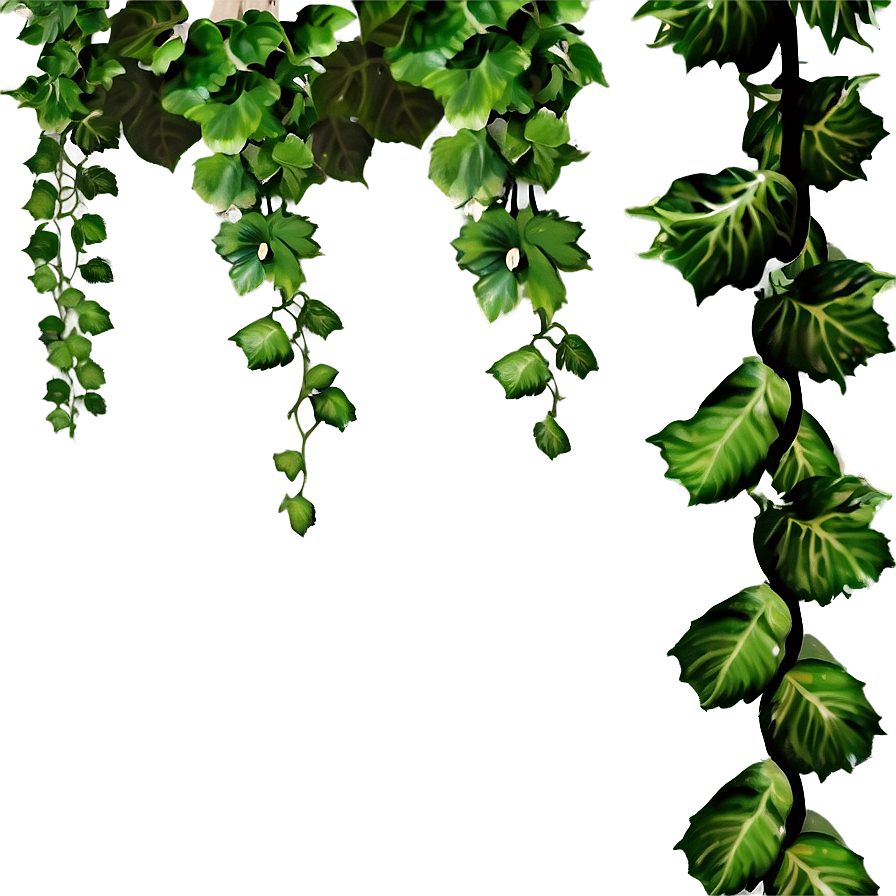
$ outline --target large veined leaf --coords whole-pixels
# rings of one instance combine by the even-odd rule
[[[775,879],[775,888],[778,893],[806,894],[806,896],[828,896],[833,893],[845,896],[876,896],[880,889],[865,870],[863,858],[842,844],[836,837],[821,832],[811,832],[800,834],[784,853],[781,866]]]
[[[862,37],[859,32],[859,23],[865,23],[879,28],[875,16],[875,9],[889,5],[889,0],[798,0],[791,0],[791,7],[795,13],[797,8],[801,8],[809,26],[819,28],[831,53],[836,53],[842,39],[847,38],[871,49],[870,45]]]
[[[652,47],[672,46],[674,51],[684,57],[687,70],[715,61],[720,66],[732,61],[741,72],[750,73],[759,71],[768,65],[777,47],[778,37],[771,4],[728,0],[714,3],[685,0],[650,0],[635,13],[634,20],[649,15],[660,19],[661,25]]]
[[[691,685],[699,695],[701,708],[729,707],[742,700],[748,703],[754,700],[770,682],[784,657],[785,640],[791,627],[791,616],[784,601],[765,583],[744,590],[711,608],[706,614],[691,623],[689,630],[668,653],[679,661],[681,668],[680,680]]]
[[[818,659],[800,659],[784,676],[772,699],[760,712],[760,725],[795,770],[804,775],[815,771],[821,781],[839,768],[851,772],[855,766],[871,756],[873,736],[885,734],[879,725],[880,717],[873,709],[864,694],[864,683],[849,675],[839,664]]]
[[[451,200],[456,208],[474,199],[484,206],[488,206],[503,193],[507,174],[507,167],[489,143],[485,129],[474,131],[462,129],[452,137],[439,138],[433,145],[429,173],[429,177]]]
[[[232,154],[240,152],[250,138],[262,136],[278,136],[284,133],[284,128],[268,110],[280,97],[280,86],[275,82],[264,77],[254,88],[242,90],[232,102],[207,101],[181,112],[188,119],[199,123],[204,141],[213,152]]]
[[[361,125],[344,118],[328,117],[316,121],[311,129],[311,146],[315,161],[327,175],[341,181],[359,182],[366,184],[363,174],[365,165],[372,151],[374,140]]]
[[[661,230],[650,249],[641,256],[647,258],[659,258],[677,268],[693,287],[698,304],[727,284],[742,289],[753,287],[761,277],[767,261],[785,251],[789,243],[797,192],[789,180],[772,171],[749,171],[739,168],[728,168],[716,175],[698,174],[676,180],[665,195],[652,201],[648,206],[628,209],[628,214],[648,218],[659,223]]]
[[[890,496],[875,489],[862,479],[852,476],[826,477],[822,476],[803,480],[784,496],[785,505],[769,507],[758,514],[754,530],[754,546],[760,564],[767,577],[779,576],[785,586],[802,600],[814,600],[824,606],[845,590],[866,587],[878,579],[884,569],[894,566],[886,536],[869,527],[876,509]]]
[[[551,375],[546,358],[533,346],[527,345],[499,359],[486,372],[494,377],[503,386],[506,399],[516,399],[521,397],[540,394],[547,388]]]
[[[721,788],[706,805],[690,818],[690,827],[674,849],[682,849],[687,856],[689,873],[702,883],[708,894],[725,894],[738,892],[747,887],[752,888],[770,868],[778,855],[785,831],[785,822],[792,806],[792,791],[785,774],[772,760],[767,759],[749,767]]]
[[[784,454],[774,475],[772,485],[780,493],[788,492],[799,482],[814,476],[837,477],[841,474],[840,464],[834,452],[830,438],[815,418],[804,410],[797,436]]]
[[[212,156],[200,159],[194,162],[195,173],[192,186],[195,192],[217,212],[222,212],[234,205],[240,208],[248,208],[254,204],[257,196],[256,182],[245,169],[241,157],[217,153]]]
[[[279,366],[284,366],[293,360],[294,354],[288,335],[280,323],[269,316],[258,320],[242,328],[230,338],[242,349],[246,356],[249,370],[264,370]]]
[[[297,495],[293,497],[286,495],[280,505],[279,512],[287,511],[291,527],[297,534],[304,537],[308,529],[315,523],[316,513],[312,503],[301,495]]]
[[[859,89],[878,75],[868,75],[854,78],[826,77],[810,83],[801,82],[800,105],[803,111],[803,125],[801,143],[801,175],[804,183],[829,191],[845,180],[866,179],[861,166],[863,162],[869,160],[876,146],[888,133],[883,127],[883,119],[863,105],[859,98]],[[751,116],[744,134],[743,149],[763,168],[779,170],[783,134],[780,101],[771,101]]]
[[[764,356],[806,373],[816,381],[834,380],[845,393],[847,375],[851,375],[873,355],[893,351],[886,322],[872,307],[875,297],[896,280],[893,275],[874,270],[870,265],[846,259],[817,264],[799,273],[792,283],[782,283],[773,279],[769,291],[756,303],[753,320],[753,332],[756,345]]]
[[[787,384],[757,358],[745,358],[743,364],[724,380],[703,402],[695,415],[686,421],[674,421],[646,441],[658,446],[668,466],[666,477],[680,482],[690,492],[689,504],[708,503],[730,499],[744,489],[756,485],[761,477],[770,447],[777,438],[790,406],[790,393]]]
[[[571,448],[568,436],[550,412],[545,418],[534,426],[533,433],[537,447],[552,460],[561,454],[570,452]]]
[[[164,0],[142,0],[142,2],[129,2],[120,10],[111,17],[111,31],[107,53],[114,58],[129,57],[140,61],[147,65],[151,64],[157,47],[157,39],[166,32],[170,32],[176,24],[186,21],[188,17],[188,10],[183,3]]]

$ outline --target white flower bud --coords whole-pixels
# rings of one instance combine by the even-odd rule
[[[509,270],[513,271],[519,265],[520,257],[520,251],[518,247],[513,247],[506,252],[505,262]]]
[[[263,242],[259,244],[258,251],[258,256],[259,260],[263,261],[267,255],[269,246]]]
[[[485,207],[474,198],[466,203],[463,210],[465,215],[472,217],[474,221],[478,222],[482,216]]]

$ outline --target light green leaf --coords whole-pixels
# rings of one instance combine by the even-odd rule
[[[111,89],[115,77],[126,72],[126,68],[116,59],[108,59],[101,62],[97,57],[91,57],[86,77],[87,84],[92,87],[101,86],[106,90]]]
[[[75,369],[75,372],[79,382],[84,389],[93,390],[100,388],[105,382],[104,372],[101,366],[92,360],[80,362]]]
[[[570,443],[567,434],[558,424],[553,415],[549,413],[543,421],[536,423],[533,432],[537,447],[552,460],[561,454],[568,453],[571,449]]]
[[[272,159],[282,170],[282,178],[280,186],[280,192],[284,197],[296,202],[300,200],[307,187],[310,175],[314,168],[314,157],[311,149],[294,134],[289,134],[280,141],[274,144],[272,151]]]
[[[744,590],[712,607],[706,614],[691,623],[689,630],[668,653],[679,661],[681,668],[680,680],[694,687],[703,709],[732,706],[739,701],[752,702],[768,686],[785,655],[785,640],[791,627],[791,615],[784,601],[765,583]]]
[[[48,350],[48,360],[50,364],[64,371],[70,369],[74,363],[71,353],[64,341],[54,341],[47,346]]]
[[[31,280],[36,290],[40,293],[47,293],[56,288],[58,281],[53,269],[47,263],[36,267],[34,274],[26,278]]]
[[[762,474],[770,446],[776,439],[789,409],[790,397],[788,385],[757,358],[745,358],[743,364],[723,381],[703,402],[695,415],[687,421],[675,421],[646,440],[660,448],[662,456],[669,466],[666,477],[680,482],[690,492],[689,504],[708,503],[730,499],[742,490],[756,485]]]
[[[256,183],[243,166],[240,155],[217,154],[197,160],[194,164],[195,173],[192,186],[194,191],[217,212],[222,212],[234,205],[239,208],[249,208],[255,203],[257,195]]]
[[[338,428],[343,432],[349,423],[356,420],[356,408],[349,400],[343,391],[337,387],[331,386],[311,396],[310,398],[316,420]]]
[[[830,52],[835,55],[843,38],[847,38],[871,50],[871,46],[862,37],[859,32],[859,23],[866,23],[878,28],[874,10],[888,5],[888,0],[859,0],[801,0],[797,3],[792,0],[791,7],[794,12],[800,7],[809,26],[819,28]]]
[[[486,129],[497,145],[504,159],[510,164],[514,164],[532,148],[524,136],[525,123],[516,117],[508,119],[498,117],[490,122]]]
[[[172,37],[156,49],[153,54],[151,69],[155,75],[162,75],[166,74],[171,64],[182,57],[185,50],[185,46],[183,40],[178,37]]]
[[[533,245],[541,250],[559,270],[570,272],[591,269],[588,263],[590,255],[579,247],[577,241],[585,231],[580,223],[571,221],[552,210],[541,211],[536,215],[531,215],[531,209],[525,209],[520,212],[517,221],[521,231],[523,249],[528,255]]]
[[[338,373],[336,369],[326,364],[318,364],[310,368],[306,373],[303,385],[307,390],[322,390],[327,388],[332,385]]]
[[[291,527],[296,533],[303,537],[309,528],[314,525],[316,516],[313,504],[301,495],[290,497],[286,495],[280,505],[278,512],[287,511]]]
[[[57,407],[48,414],[46,418],[53,426],[55,432],[70,428],[73,424],[67,411]]]
[[[652,247],[642,257],[659,258],[677,268],[694,289],[698,304],[727,284],[743,290],[754,286],[761,277],[767,261],[785,251],[789,243],[797,191],[786,178],[772,171],[749,171],[739,168],[728,168],[716,175],[699,174],[675,180],[668,192],[645,207],[627,209],[628,214],[653,219],[660,224],[661,230]]]
[[[78,325],[81,330],[92,335],[96,335],[107,331],[113,328],[110,318],[109,312],[96,302],[88,300],[80,303],[77,307]]]
[[[34,175],[53,172],[56,168],[60,157],[60,141],[49,135],[42,134],[35,154],[24,163]]]
[[[79,62],[70,42],[66,40],[59,40],[45,48],[43,53],[37,62],[38,68],[50,75],[53,79],[73,76],[79,67]]]
[[[557,147],[568,142],[570,137],[569,130],[565,115],[559,117],[548,109],[541,108],[525,122],[524,137],[529,143],[535,143],[550,147]]]
[[[879,887],[870,877],[865,869],[862,857],[846,847],[834,837],[824,833],[801,833],[784,853],[782,863],[774,882],[777,893],[799,893],[808,896],[827,896],[832,893],[856,896],[876,896],[879,892]],[[839,5],[829,1],[830,5]]]
[[[277,470],[284,473],[290,481],[294,481],[300,473],[305,470],[304,458],[300,452],[293,450],[273,454],[273,459]]]
[[[681,849],[687,857],[689,874],[701,882],[708,894],[722,894],[735,893],[754,886],[770,868],[777,857],[783,840],[786,819],[792,807],[792,791],[786,775],[770,758],[749,767],[721,788],[704,807],[691,817],[689,829],[674,849]]]
[[[200,124],[204,141],[212,152],[234,155],[242,150],[246,143],[258,130],[265,119],[265,110],[279,98],[281,88],[276,83],[265,79],[266,83],[247,91],[241,92],[233,102],[208,102],[189,111],[186,117]]]
[[[764,733],[772,740],[795,770],[802,774],[817,773],[821,781],[839,768],[851,773],[854,767],[871,756],[873,736],[885,734],[879,725],[880,717],[873,709],[864,694],[864,684],[851,676],[839,664],[819,659],[800,659],[786,674],[770,702],[760,710],[760,723]]]
[[[455,207],[459,207],[474,199],[484,206],[488,206],[503,194],[507,167],[488,142],[486,130],[473,131],[462,128],[455,136],[438,138],[433,145],[429,174],[430,179],[449,197]]]
[[[846,259],[817,264],[801,272],[792,283],[783,284],[772,281],[770,291],[756,303],[753,321],[754,342],[763,355],[783,364],[805,372],[816,381],[834,380],[845,393],[847,375],[851,375],[873,355],[893,351],[886,322],[872,307],[875,297],[896,280],[893,275],[877,271],[869,265]]]
[[[350,10],[328,4],[310,4],[301,8],[291,25],[284,23],[296,55],[293,61],[302,61],[308,57],[324,57],[335,51],[338,45],[335,34],[355,20],[355,16]]]
[[[684,57],[688,71],[714,61],[720,66],[732,61],[742,73],[758,72],[768,65],[778,44],[778,30],[770,4],[735,0],[713,3],[682,0],[650,0],[635,13],[634,20],[650,14],[662,23],[651,47],[672,46],[674,51]]]
[[[74,358],[79,362],[85,361],[89,358],[92,347],[91,341],[79,333],[74,329],[64,340]]]
[[[832,444],[826,432],[812,415],[804,411],[797,436],[783,456],[772,481],[773,487],[780,493],[788,492],[800,481],[814,476],[837,477],[841,474],[840,464],[834,453]]]
[[[64,307],[75,307],[85,298],[85,294],[81,291],[75,288],[69,287],[62,292],[57,303]]]
[[[565,368],[583,380],[588,373],[599,369],[594,353],[585,341],[579,336],[575,334],[566,334],[561,341],[557,350],[556,363],[559,370]]]
[[[231,53],[246,66],[255,65],[263,66],[272,52],[280,46],[285,36],[283,28],[279,21],[268,10],[248,9],[242,14],[242,19],[229,19],[227,22],[230,32],[228,43]]]
[[[31,196],[23,207],[36,221],[52,219],[55,214],[58,196],[58,191],[55,185],[46,180],[37,180],[34,184]]]
[[[104,241],[107,237],[104,219],[97,214],[85,214],[79,218],[75,218],[71,234],[74,245],[80,251],[87,245],[93,245]]]
[[[249,370],[264,370],[286,365],[294,359],[294,353],[288,336],[280,323],[271,316],[266,316],[249,324],[230,337],[228,341],[234,341],[246,354]]]
[[[815,477],[798,482],[784,497],[786,504],[765,509],[757,516],[754,533],[754,545],[759,563],[767,577],[779,576],[787,588],[802,600],[814,600],[825,606],[841,592],[869,586],[885,569],[894,566],[886,537],[869,526],[877,507],[890,496],[877,490],[858,477],[840,476],[836,477]]]
[[[342,322],[336,313],[323,303],[313,299],[307,299],[299,316],[298,325],[321,337],[325,340],[334,331],[343,329]]]
[[[494,376],[504,389],[506,399],[515,399],[525,396],[541,394],[547,387],[551,379],[551,375],[547,360],[534,346],[527,345],[505,356],[494,363],[485,373]]]

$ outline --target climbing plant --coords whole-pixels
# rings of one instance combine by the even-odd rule
[[[95,158],[118,147],[122,136],[140,158],[173,171],[184,152],[201,139],[212,154],[195,162],[193,189],[222,219],[213,243],[241,297],[272,283],[276,304],[231,336],[254,372],[300,363],[297,398],[286,416],[296,425],[297,443],[273,455],[274,467],[301,486],[279,504],[296,532],[303,536],[315,522],[316,510],[306,494],[308,439],[321,423],[345,431],[357,409],[339,385],[335,367],[311,361],[311,336],[325,340],[343,325],[330,303],[305,293],[303,263],[321,254],[314,222],[294,211],[309,188],[331,178],[364,183],[364,167],[376,142],[401,142],[420,147],[444,116],[458,132],[433,143],[430,178],[468,217],[453,245],[459,266],[477,276],[474,293],[489,322],[528,299],[539,321],[531,342],[497,360],[488,371],[511,399],[550,392],[547,414],[533,427],[536,446],[551,459],[570,450],[569,437],[556,421],[561,396],[554,366],[582,378],[598,366],[588,342],[553,319],[567,298],[561,273],[589,269],[589,255],[578,243],[584,228],[553,210],[539,210],[535,190],[550,191],[563,167],[587,156],[571,143],[566,114],[575,95],[592,81],[606,85],[600,64],[575,25],[588,9],[585,2],[358,2],[361,37],[339,43],[335,34],[356,18],[349,10],[329,5],[307,5],[289,23],[254,8],[238,19],[188,21],[187,7],[172,0],[132,1],[110,16],[107,2],[5,2],[1,8],[27,18],[19,39],[38,47],[40,72],[7,93],[36,112],[41,132],[36,154],[25,163],[36,179],[26,209],[38,224],[26,251],[34,262],[33,286],[56,304],[39,328],[55,373],[47,384],[48,422],[74,437],[80,413],[106,414],[106,403],[98,391],[106,379],[89,338],[113,328],[109,311],[91,296],[93,287],[114,281],[110,262],[90,249],[107,239],[104,219],[85,205],[103,194],[118,195],[116,177]],[[527,206],[520,206],[520,185],[526,186]]]
[[[872,303],[895,279],[866,262],[851,259],[829,244],[821,223],[810,216],[811,188],[827,191],[865,176],[862,167],[886,133],[881,118],[862,104],[858,90],[875,75],[825,77],[809,82],[799,76],[797,15],[819,30],[832,54],[845,38],[866,45],[859,24],[875,24],[875,9],[888,3],[661,2],[643,4],[634,17],[653,16],[661,22],[654,47],[671,46],[690,69],[710,62],[735,64],[750,102],[742,146],[758,168],[729,167],[716,174],[695,174],[676,179],[664,195],[628,213],[654,221],[661,228],[646,256],[675,266],[693,288],[698,305],[727,285],[757,289],[752,330],[757,356],[747,358],[704,399],[692,417],[670,423],[647,440],[659,448],[670,478],[686,487],[692,504],[726,501],[745,491],[758,505],[753,545],[765,582],[750,585],[697,618],[669,652],[681,665],[681,679],[695,689],[704,710],[759,700],[759,723],[768,755],[731,778],[694,816],[676,848],[686,853],[689,872],[712,894],[756,889],[775,894],[877,894],[862,857],[847,846],[829,822],[806,807],[801,775],[816,773],[821,781],[840,769],[849,772],[870,756],[874,737],[884,733],[859,681],[817,639],[803,631],[801,601],[824,604],[874,582],[894,562],[885,537],[870,526],[877,509],[889,496],[861,478],[844,472],[823,425],[802,406],[801,373],[818,382],[833,381],[845,392],[848,378],[875,355],[893,351],[886,324]],[[780,48],[781,74],[769,85],[749,80],[768,66]],[[765,472],[778,498],[770,498],[758,488]],[[769,261],[784,262],[764,276]]]

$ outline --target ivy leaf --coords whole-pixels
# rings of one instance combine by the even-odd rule
[[[78,26],[85,35],[91,35],[108,29],[111,24],[104,8],[81,8],[77,13],[76,18],[76,22]]]
[[[200,124],[204,141],[211,151],[234,155],[242,150],[248,140],[255,135],[270,114],[266,111],[280,97],[280,88],[277,83],[268,79],[263,79],[263,83],[249,90],[242,91],[233,102],[206,102],[186,112],[186,117]],[[281,125],[278,133],[284,133]]]
[[[114,277],[110,266],[107,260],[99,257],[94,257],[78,266],[79,271],[86,282],[94,284],[99,283],[109,283],[113,282]]]
[[[88,360],[80,363],[75,367],[75,372],[79,382],[84,389],[93,390],[100,388],[105,382],[104,372],[101,366],[92,360]]]
[[[172,30],[175,25],[187,20],[188,12],[183,3],[163,0],[143,0],[143,2],[128,2],[126,6],[111,17],[111,33],[106,53],[113,58],[130,57],[150,66],[157,47],[157,39],[162,35]]]
[[[344,118],[328,117],[314,123],[311,129],[311,148],[316,162],[328,176],[340,181],[358,182],[366,184],[363,174],[365,164],[370,156],[375,141],[361,125]]]
[[[58,406],[69,401],[71,391],[69,384],[64,380],[57,378],[53,378],[47,382],[47,393],[42,400],[53,402]]]
[[[53,172],[58,164],[60,156],[60,144],[58,140],[51,136],[42,133],[35,154],[24,163],[34,175]]]
[[[843,392],[847,391],[845,376],[851,375],[873,355],[893,351],[886,322],[872,307],[873,299],[896,280],[893,275],[876,271],[869,265],[846,259],[821,263],[802,271],[792,283],[783,285],[772,280],[770,291],[756,303],[753,320],[753,332],[756,345],[763,355],[783,364],[805,372],[815,381],[835,380]]]
[[[303,537],[309,528],[314,525],[316,516],[313,504],[301,495],[290,497],[286,495],[280,505],[278,512],[287,511],[291,527],[296,533]]]
[[[255,204],[257,196],[256,182],[245,169],[240,156],[217,153],[212,156],[197,160],[194,164],[193,190],[217,212],[222,212],[234,205],[239,208],[248,208]]]
[[[57,303],[63,307],[76,307],[85,298],[85,294],[81,291],[72,287],[67,287],[60,295]]]
[[[77,307],[78,325],[81,330],[92,335],[97,335],[113,328],[108,311],[94,301],[83,301]]]
[[[524,130],[524,137],[529,143],[539,144],[549,147],[557,147],[569,141],[570,134],[565,115],[559,117],[546,108],[541,108],[534,115],[527,119]]]
[[[334,331],[343,329],[342,322],[336,313],[326,305],[314,299],[308,299],[304,304],[303,308],[299,315],[298,326],[307,329],[325,340]]]
[[[732,61],[742,73],[756,73],[768,65],[778,45],[778,30],[770,4],[749,2],[697,3],[679,0],[652,0],[643,5],[634,16],[635,20],[651,14],[662,22],[654,42],[650,47],[672,46],[674,51],[684,57],[687,71],[714,61],[720,66]]]
[[[105,414],[107,410],[106,402],[102,396],[95,392],[86,392],[84,396],[84,405],[87,411],[93,415],[97,416]]]
[[[688,859],[689,874],[701,882],[708,894],[734,893],[754,886],[770,868],[777,857],[783,840],[786,819],[792,807],[792,791],[786,775],[770,758],[749,767],[721,788],[704,807],[691,817],[688,831],[674,848],[683,850]]]
[[[46,180],[37,180],[34,184],[31,196],[23,207],[31,215],[34,220],[48,220],[53,218],[56,208],[58,193],[56,186]]]
[[[105,241],[107,237],[104,219],[97,214],[86,214],[74,220],[71,233],[73,244],[80,251],[87,245],[92,245]]]
[[[65,324],[63,320],[55,315],[51,315],[42,319],[38,325],[42,333],[50,336],[49,342],[59,338],[65,329]],[[41,341],[45,341],[42,336]]]
[[[72,77],[79,68],[79,62],[70,42],[66,40],[59,40],[51,45],[45,47],[43,52],[37,63],[38,68],[50,75],[51,79],[57,79],[61,77]]]
[[[675,421],[646,440],[658,447],[669,468],[665,475],[685,486],[690,496],[689,504],[708,503],[731,499],[742,490],[756,485],[761,477],[768,452],[786,418],[790,402],[789,388],[785,382],[757,358],[745,358],[743,364],[730,375],[704,400],[696,414],[687,421]]]
[[[68,370],[73,366],[74,362],[70,351],[65,343],[61,340],[48,343],[48,360],[50,364],[64,371]]]
[[[590,255],[579,247],[577,240],[584,234],[584,229],[580,223],[571,221],[552,210],[541,211],[536,215],[531,215],[531,209],[523,209],[518,216],[518,225],[522,223],[521,233],[523,249],[529,254],[533,246],[541,250],[558,269],[570,272],[591,269],[588,263]]]
[[[266,316],[249,324],[230,337],[228,341],[234,341],[246,354],[249,370],[265,370],[290,363],[294,358],[294,353],[288,336],[280,323],[271,316]]]
[[[75,19],[77,8],[68,4],[49,2],[39,7],[39,12],[31,17],[17,38],[30,45],[37,46],[53,42],[67,30]]]
[[[295,58],[300,62],[309,57],[323,57],[335,51],[338,43],[334,34],[356,19],[350,10],[327,4],[312,4],[300,9],[293,23],[283,23],[295,53]]]
[[[566,334],[561,341],[557,350],[556,363],[559,370],[565,368],[583,380],[588,373],[599,369],[594,353],[585,341],[579,336],[575,334]]]
[[[752,287],[761,277],[767,261],[786,250],[789,242],[797,191],[786,178],[772,171],[749,171],[739,168],[728,168],[716,175],[698,174],[676,180],[664,196],[651,202],[648,206],[628,209],[627,214],[653,219],[660,224],[661,230],[650,250],[640,255],[645,258],[658,258],[676,267],[693,286],[698,304],[727,284],[743,290]]]
[[[830,52],[835,55],[843,38],[847,38],[871,50],[871,46],[859,34],[859,22],[879,27],[875,17],[875,9],[888,5],[888,0],[870,0],[870,2],[853,2],[849,0],[826,0],[822,3],[817,0],[801,0],[797,2],[791,1],[791,7],[794,12],[800,7],[809,26],[819,28]]]
[[[742,700],[748,704],[757,698],[772,680],[785,654],[785,640],[791,628],[791,615],[784,601],[765,583],[744,590],[712,607],[707,613],[692,622],[688,631],[667,654],[677,659],[681,666],[680,680],[694,688],[705,711],[715,707],[727,708]]]
[[[35,265],[48,262],[56,258],[59,252],[59,239],[55,232],[46,230],[47,224],[40,224],[30,238],[29,245],[23,250],[31,259]]]
[[[56,275],[52,268],[47,264],[43,264],[36,267],[34,274],[28,277],[32,282],[38,293],[47,293],[52,291],[56,287],[58,283]]]
[[[492,148],[487,139],[487,132],[484,128],[477,131],[461,129],[452,137],[441,137],[433,143],[429,174],[430,179],[449,197],[455,207],[461,207],[473,198],[484,206],[488,206],[503,194],[507,168],[501,158]]]
[[[86,76],[86,82],[91,87],[101,86],[106,90],[110,89],[115,77],[125,73],[126,69],[117,59],[108,59],[101,61],[95,57],[91,57]]]
[[[773,487],[780,493],[788,492],[799,482],[814,476],[837,477],[841,474],[840,464],[834,453],[832,444],[826,432],[812,415],[804,411],[797,436],[783,456],[772,481]]]
[[[274,145],[272,151],[272,159],[282,170],[282,178],[280,188],[281,195],[295,202],[299,201],[303,195],[309,183],[309,169],[314,170],[314,157],[310,148],[294,134],[289,134]]]
[[[300,452],[293,450],[289,450],[282,452],[273,454],[274,463],[277,470],[284,473],[290,481],[294,481],[300,473],[305,470],[304,458]]]
[[[118,195],[117,181],[115,175],[107,169],[101,166],[91,166],[79,170],[76,175],[76,189],[88,200],[92,200],[102,194]]]
[[[527,345],[505,356],[494,363],[485,373],[494,376],[504,389],[506,399],[515,399],[525,396],[542,394],[551,380],[551,375],[547,360],[534,346]]]
[[[536,423],[533,432],[537,447],[552,460],[561,454],[571,452],[571,446],[567,435],[550,412],[543,421]]]
[[[775,890],[780,893],[803,893],[809,896],[824,896],[828,893],[838,892],[874,896],[879,893],[879,887],[867,874],[862,857],[846,847],[837,838],[825,833],[812,832],[800,834],[784,853],[781,866],[775,879]],[[817,3],[813,5],[824,6],[828,3]]]
[[[48,414],[46,418],[53,425],[54,433],[71,427],[72,423],[71,419],[67,411],[57,407]]]
[[[323,390],[331,386],[338,374],[337,370],[329,365],[325,364],[317,364],[312,367],[306,372],[304,380],[304,388],[311,390]]]
[[[92,347],[91,341],[76,331],[73,330],[64,340],[72,355],[79,362],[85,361],[89,358]]]
[[[280,46],[286,35],[278,19],[266,10],[247,9],[241,19],[227,19],[229,30],[228,46],[232,54],[245,66],[256,65],[263,66],[272,52]]]
[[[118,119],[103,115],[101,111],[94,109],[77,123],[73,136],[75,144],[86,154],[112,148],[118,148],[121,124]]]
[[[316,420],[338,428],[343,432],[349,423],[356,420],[356,408],[349,400],[343,391],[337,387],[331,386],[311,396],[310,398]]]
[[[847,673],[839,664],[817,659],[801,659],[785,675],[771,701],[760,709],[760,723],[764,732],[775,744],[795,770],[802,774],[817,773],[821,781],[839,768],[851,772],[855,766],[871,756],[873,736],[885,734],[879,725],[880,717],[873,709],[864,694],[864,684]]]
[[[814,600],[824,606],[845,590],[866,587],[878,579],[882,571],[895,565],[885,536],[869,527],[877,507],[890,496],[871,487],[862,479],[852,476],[815,477],[798,482],[784,497],[786,504],[765,509],[757,515],[754,533],[754,545],[760,565],[767,577],[779,576],[786,587],[802,600]]]

